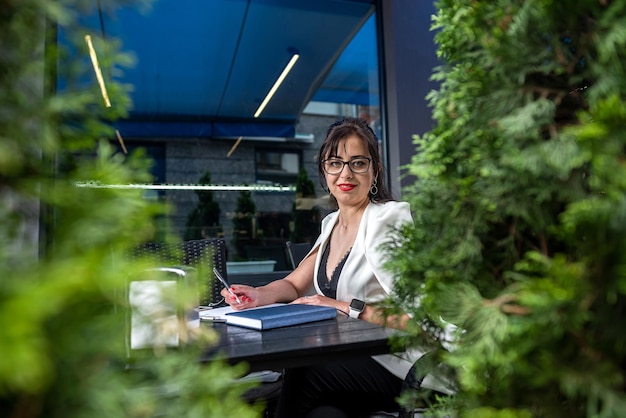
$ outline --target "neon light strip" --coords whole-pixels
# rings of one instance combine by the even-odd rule
[[[84,38],[88,46],[89,51],[91,60],[93,65],[97,80],[99,84],[102,96],[104,100],[106,107],[112,107],[110,102],[105,84],[100,67],[98,61],[97,55],[92,42],[90,34],[85,36]]]
[[[281,192],[295,192],[295,186],[282,186],[260,185],[189,185],[167,184],[130,184],[126,185],[114,184],[104,184],[97,182],[77,182],[76,187],[93,188],[126,189],[168,190],[199,190],[222,191],[258,191]]]
[[[299,58],[299,54],[294,54],[285,68],[274,84],[265,98],[255,113],[254,118],[260,117],[259,116],[273,96]]]

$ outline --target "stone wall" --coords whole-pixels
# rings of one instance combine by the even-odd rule
[[[317,153],[326,133],[328,126],[335,121],[338,117],[303,115],[297,127],[297,133],[314,134],[314,143],[291,142],[283,143],[278,142],[242,141],[231,155],[226,156],[236,140],[229,140],[205,138],[155,138],[150,141],[165,145],[165,182],[173,184],[196,184],[206,171],[210,172],[212,184],[237,185],[255,183],[255,149],[259,147],[276,150],[297,150],[301,152],[303,165],[309,173],[309,177],[317,186],[317,196],[322,197],[326,195],[319,184],[317,169]],[[182,237],[188,215],[198,202],[196,193],[191,190],[166,190],[162,196],[175,208],[169,219],[169,228]],[[258,212],[277,213],[289,216],[295,199],[295,192],[258,192],[251,192]],[[221,211],[220,222],[226,239],[229,243],[232,235],[232,222],[239,191],[213,191],[213,199],[219,203]]]

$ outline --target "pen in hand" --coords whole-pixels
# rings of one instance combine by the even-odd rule
[[[215,267],[213,267],[213,271],[215,276],[224,286],[229,293],[234,296],[237,302],[241,304],[241,301],[237,295],[230,289],[230,287],[226,281]]]

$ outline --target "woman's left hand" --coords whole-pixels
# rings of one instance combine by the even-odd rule
[[[300,297],[296,299],[290,303],[324,306],[329,306],[337,309],[341,309],[341,303],[335,299],[324,296],[322,295],[317,294],[313,295]]]

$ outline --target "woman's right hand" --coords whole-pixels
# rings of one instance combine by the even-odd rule
[[[279,302],[286,303],[290,302],[298,298],[299,290],[303,292],[312,286],[314,262],[314,257],[309,257],[302,262],[297,268],[283,279],[275,280],[262,286],[256,287],[240,284],[233,284],[227,289],[225,288],[221,290],[221,294],[226,302],[235,310],[240,310],[257,307]],[[229,292],[229,288],[239,299],[239,303],[233,294]]]
[[[260,306],[258,305],[259,299],[259,293],[257,289],[251,286],[234,284],[230,286],[230,290],[239,298],[239,303],[236,297],[225,288],[221,290],[221,294],[224,298],[225,302],[229,304],[234,310],[240,310]]]

